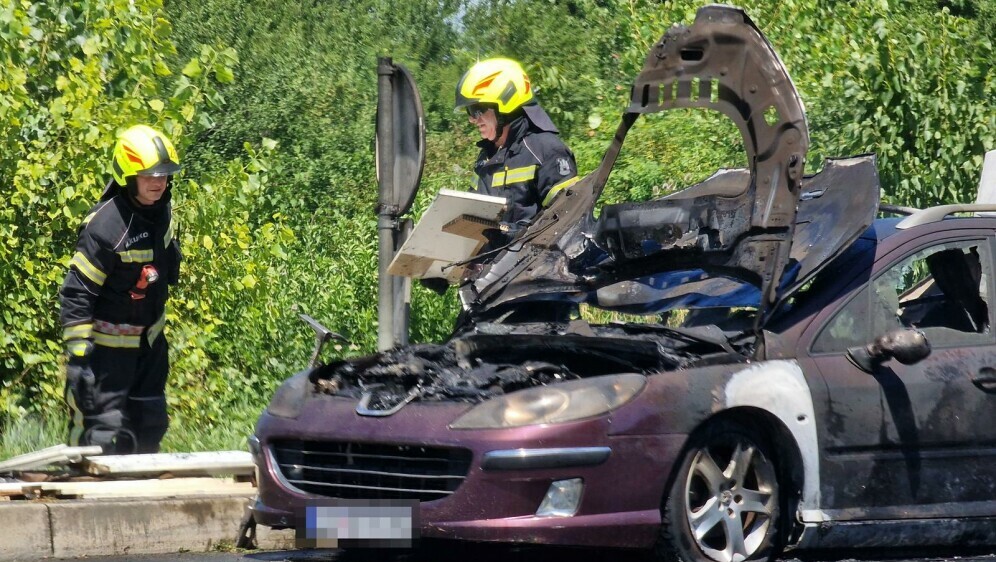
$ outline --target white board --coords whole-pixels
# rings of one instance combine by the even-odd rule
[[[979,184],[976,203],[981,203],[985,204],[996,203],[996,150],[992,150],[985,154],[984,162]]]
[[[238,482],[230,479],[200,477],[198,478],[186,478],[76,482],[43,482],[37,483],[21,482],[0,484],[0,497],[19,496],[26,496],[30,498],[47,497],[69,497],[83,499],[110,498],[175,497],[198,496],[245,496],[250,497],[257,492],[251,482]]]
[[[250,453],[246,451],[211,451],[188,453],[168,453],[94,456],[85,458],[83,462],[85,470],[92,475],[119,475],[123,476],[150,475],[169,473],[177,475],[182,474],[213,475],[245,475],[252,474],[254,467]]]
[[[437,197],[426,211],[390,264],[388,272],[394,275],[416,278],[445,278],[451,283],[457,283],[464,275],[464,267],[447,267],[454,263],[464,261],[476,255],[487,241],[483,234],[484,229],[497,228],[507,202],[504,198],[442,189]]]

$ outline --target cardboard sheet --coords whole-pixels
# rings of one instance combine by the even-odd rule
[[[463,261],[475,256],[487,241],[483,234],[484,230],[497,227],[506,203],[504,198],[443,189],[424,214],[390,264],[388,271],[394,275],[416,278],[445,278],[451,283],[457,283],[464,275],[464,267],[446,267],[453,263]]]

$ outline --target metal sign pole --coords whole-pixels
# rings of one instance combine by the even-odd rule
[[[383,57],[378,59],[378,98],[377,121],[377,166],[379,189],[378,222],[379,249],[378,256],[378,349],[383,351],[394,347],[394,330],[393,281],[387,270],[394,253],[394,235],[396,212],[389,203],[394,194],[394,110],[392,78],[395,70],[391,58]]]
[[[378,349],[383,351],[408,342],[411,279],[389,275],[388,268],[396,252],[410,232],[410,221],[398,219],[410,209],[420,183],[425,153],[424,113],[418,91],[411,74],[401,65],[393,64],[391,57],[378,58],[378,98],[376,143],[379,202],[377,209],[379,242],[378,333]]]

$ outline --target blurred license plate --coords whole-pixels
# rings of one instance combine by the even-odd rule
[[[298,547],[309,548],[374,547],[409,547],[418,536],[418,501],[405,502],[373,500],[337,500],[307,506],[297,528]]]

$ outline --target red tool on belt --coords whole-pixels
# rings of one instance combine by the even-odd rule
[[[129,291],[132,299],[136,300],[145,299],[147,287],[158,280],[159,274],[153,265],[144,265],[140,273],[139,278],[134,287]]]

